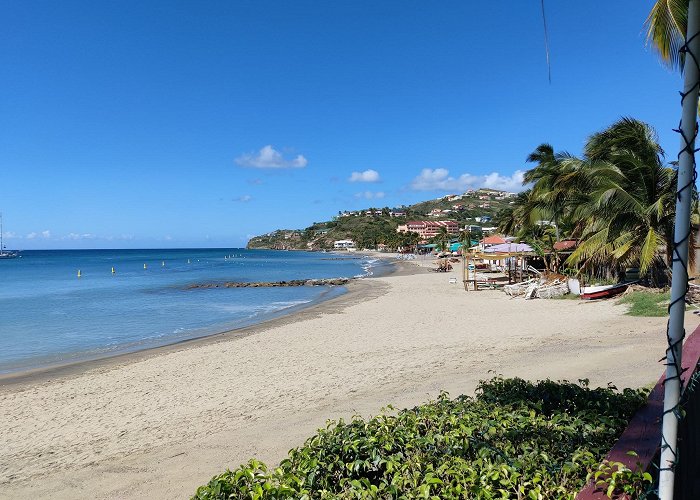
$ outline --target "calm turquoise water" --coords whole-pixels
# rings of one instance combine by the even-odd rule
[[[312,278],[348,277],[371,273],[377,261],[362,257],[340,260],[333,254],[234,249],[179,249],[165,250],[24,251],[21,258],[0,261],[0,374],[51,364],[61,363],[138,350],[211,334],[256,323],[345,292],[342,287],[313,287],[214,289],[185,290],[189,284],[231,281],[275,281]]]

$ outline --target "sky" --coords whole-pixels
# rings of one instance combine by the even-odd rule
[[[75,1],[8,0],[0,5],[0,210],[4,214],[5,245],[12,249],[242,247],[250,237],[280,228],[301,228],[337,215],[338,211],[409,204],[478,187],[519,191],[528,153],[545,141],[558,150],[579,155],[587,137],[627,115],[654,126],[670,161],[676,157],[680,139],[671,130],[679,125],[681,76],[666,68],[645,41],[643,24],[653,2],[645,0],[545,2],[551,73],[549,80],[540,0],[512,0],[501,2],[359,0],[324,2],[319,0]]]

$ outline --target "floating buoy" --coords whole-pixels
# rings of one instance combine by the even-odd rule
[[[111,269],[111,273],[113,274],[117,273],[115,271],[115,269],[113,266]]]
[[[77,277],[80,278],[81,276],[81,272],[82,271],[78,270]]]
[[[147,269],[147,267],[146,263],[144,263],[143,268],[146,269]]]

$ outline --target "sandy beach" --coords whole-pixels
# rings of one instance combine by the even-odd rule
[[[213,475],[255,456],[272,465],[331,418],[377,414],[383,406],[409,407],[431,399],[444,389],[453,395],[472,394],[478,381],[495,373],[532,379],[590,379],[592,385],[615,384],[618,388],[650,385],[660,377],[665,346],[665,318],[639,318],[624,316],[625,308],[612,301],[536,300],[511,299],[499,291],[465,292],[460,285],[448,282],[459,273],[430,273],[418,262],[401,264],[398,273],[352,283],[349,293],[309,309],[250,328],[141,353],[0,380],[0,498],[187,498]],[[690,332],[698,325],[698,317],[688,313],[685,328]]]

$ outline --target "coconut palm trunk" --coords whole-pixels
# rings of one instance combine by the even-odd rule
[[[696,61],[700,54],[700,0],[690,0],[688,7],[688,22],[686,36],[689,51],[694,57],[685,57],[684,66],[684,78],[683,105],[681,123],[681,152],[679,156],[678,179],[678,191],[674,237],[676,244],[674,251],[672,288],[668,327],[669,346],[666,352],[666,374],[659,481],[659,500],[673,500],[675,476],[674,466],[678,458],[677,436],[679,415],[677,408],[680,401],[682,345],[684,334],[685,295],[687,290],[687,267],[689,251],[690,216],[694,178],[694,155],[698,102],[698,87],[700,80],[700,69]]]

